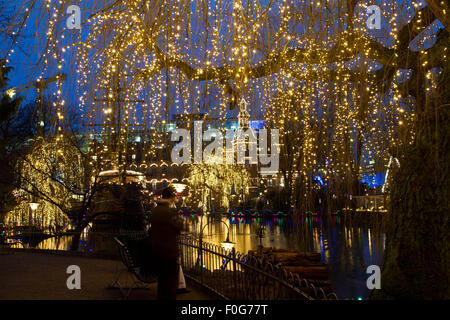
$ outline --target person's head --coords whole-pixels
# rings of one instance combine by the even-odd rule
[[[167,201],[172,205],[176,202],[176,193],[175,189],[171,186],[168,186],[162,190],[161,198]]]

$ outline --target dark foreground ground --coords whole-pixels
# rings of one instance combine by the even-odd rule
[[[35,299],[40,300],[109,300],[122,299],[122,294],[119,289],[109,288],[124,267],[120,260],[54,254],[5,250],[0,249],[0,299],[23,300]],[[187,286],[191,292],[177,295],[177,300],[207,300],[211,299],[207,292],[188,281]],[[157,283],[149,284],[149,289],[134,289],[129,296],[128,300],[156,300],[156,292]],[[76,265],[80,267],[81,273],[81,289],[68,290],[66,283],[68,278],[67,269],[71,265]],[[123,284],[133,285],[133,279],[123,271],[119,281]]]

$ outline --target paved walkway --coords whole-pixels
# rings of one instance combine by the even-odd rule
[[[122,299],[120,289],[109,289],[108,287],[124,267],[121,261],[86,257],[40,253],[20,252],[13,252],[5,250],[0,250],[0,299],[23,300],[33,299],[44,300],[52,299],[59,300],[99,300]],[[81,290],[69,290],[66,285],[67,278],[71,275],[66,273],[67,267],[71,265],[76,265],[80,267],[81,273]],[[177,295],[177,300],[208,300],[212,298],[205,292],[188,281],[187,285],[191,292]],[[128,299],[133,300],[156,300],[156,283],[149,285],[149,289],[133,289]],[[125,282],[128,276],[124,273],[121,282]]]

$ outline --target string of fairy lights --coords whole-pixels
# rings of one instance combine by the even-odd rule
[[[307,199],[320,187],[313,179],[317,175],[337,193],[353,192],[352,178],[364,175],[364,162],[375,160],[386,167],[392,146],[405,146],[413,141],[414,133],[411,128],[416,116],[414,103],[400,91],[401,80],[407,78],[408,70],[396,69],[392,78],[389,64],[399,60],[399,30],[417,14],[419,24],[424,1],[385,1],[380,5],[383,15],[381,30],[367,30],[365,10],[372,2],[284,0],[270,1],[250,0],[187,1],[175,0],[146,1],[138,0],[117,1],[27,0],[25,15],[40,16],[47,32],[35,38],[44,43],[41,77],[64,71],[69,63],[74,71],[66,82],[57,81],[53,96],[55,118],[52,123],[58,136],[56,143],[64,140],[67,111],[77,106],[93,158],[101,164],[96,172],[113,168],[123,172],[130,164],[127,157],[138,153],[137,142],[143,142],[143,163],[158,161],[158,154],[166,150],[167,132],[176,114],[190,129],[194,114],[225,120],[237,116],[237,108],[229,110],[236,97],[245,97],[249,103],[249,111],[253,118],[263,117],[267,126],[280,129],[282,169],[289,173],[287,184],[292,190],[292,197]],[[82,30],[65,29],[67,7],[74,4],[82,8]],[[376,60],[380,55],[374,41],[394,54],[381,62]],[[426,49],[418,45],[422,66],[426,71],[430,59]],[[385,70],[381,80],[375,76],[379,70]],[[380,93],[380,83],[388,82],[385,89]],[[71,105],[72,96],[76,95],[76,106]],[[433,77],[430,71],[427,77],[432,82]],[[42,31],[42,24],[35,32]]]

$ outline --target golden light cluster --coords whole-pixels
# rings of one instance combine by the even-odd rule
[[[143,161],[152,162],[167,150],[165,129],[174,121],[174,114],[189,128],[195,115],[225,121],[236,116],[236,98],[243,95],[249,103],[249,111],[253,119],[265,119],[268,126],[280,129],[283,161],[282,169],[288,172],[287,185],[295,196],[309,197],[317,185],[312,178],[319,174],[338,193],[354,192],[352,182],[355,177],[361,177],[365,163],[373,159],[385,167],[393,147],[408,145],[415,136],[411,129],[416,116],[415,100],[408,94],[408,72],[415,68],[401,58],[404,50],[402,31],[411,20],[422,31],[422,1],[402,2],[383,2],[382,30],[368,30],[365,24],[367,1],[319,1],[315,3],[306,0],[278,1],[162,1],[125,0],[121,1],[80,1],[83,11],[81,31],[65,29],[65,8],[74,1],[63,0],[57,1],[42,0],[43,6],[37,6],[28,12],[41,13],[46,25],[43,75],[52,72],[73,71],[66,84],[58,81],[54,99],[57,131],[64,132],[64,115],[70,107],[66,102],[75,94],[87,137],[93,137],[105,147],[96,155],[106,168],[124,170],[129,163],[126,156],[137,152],[137,143],[130,143],[136,135],[142,136]],[[417,45],[423,69],[429,70],[427,50]],[[75,84],[75,89],[63,86]]]

